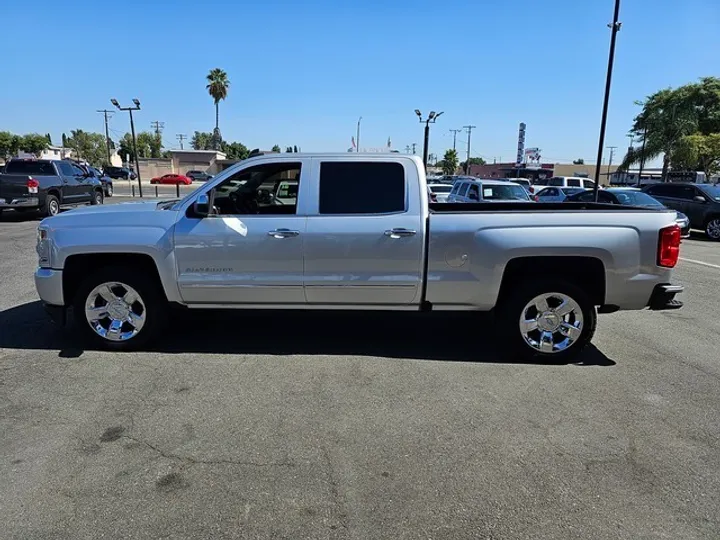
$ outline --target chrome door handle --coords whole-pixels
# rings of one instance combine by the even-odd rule
[[[402,228],[396,228],[384,231],[384,235],[395,239],[403,237],[412,236],[417,234],[415,230],[408,229]]]
[[[283,229],[278,229],[272,230],[267,233],[268,235],[278,239],[284,238],[295,237],[301,233],[299,231],[287,229],[281,228]]]

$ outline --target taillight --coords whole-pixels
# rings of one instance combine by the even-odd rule
[[[28,193],[33,194],[38,194],[39,182],[35,179],[31,177],[27,180],[26,184],[28,191]]]
[[[671,268],[675,267],[678,261],[681,241],[681,230],[679,226],[675,224],[660,230],[659,237],[657,259],[657,265],[662,267]]]

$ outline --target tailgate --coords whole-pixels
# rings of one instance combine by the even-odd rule
[[[10,200],[21,197],[27,197],[29,194],[27,183],[31,175],[16,175],[0,174],[0,199]]]

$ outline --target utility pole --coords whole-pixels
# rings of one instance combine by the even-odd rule
[[[621,27],[622,23],[618,21],[620,8],[620,0],[615,0],[613,22],[607,26],[611,29],[611,36],[607,70],[604,100],[602,112],[596,164],[594,191],[594,201],[598,201],[600,171],[606,127],[614,61],[617,35]]]
[[[609,160],[607,170],[607,180],[609,184],[610,178],[610,171],[614,154],[614,152],[617,147],[615,146],[609,146],[606,148],[610,150]]]
[[[411,147],[408,145],[406,145],[405,149],[407,154],[410,154]]]
[[[356,142],[356,152],[359,152],[360,144],[360,128],[361,124],[362,116],[360,116],[357,123]]]
[[[456,141],[457,133],[461,132],[463,130],[461,129],[450,129],[449,131],[453,133],[453,150],[456,150]]]
[[[183,146],[183,140],[187,139],[187,135],[181,134],[177,134],[176,137],[179,141],[181,150],[184,149]]]
[[[465,174],[469,174],[470,166],[469,159],[470,161],[471,147],[471,135],[472,129],[477,127],[473,125],[467,125],[462,127],[467,130],[467,158],[465,166]]]
[[[160,137],[161,133],[164,128],[164,122],[157,121],[153,121],[152,123],[151,121],[151,127],[155,132],[156,136]]]
[[[105,132],[106,138],[106,153],[108,165],[110,165],[110,142],[108,124],[108,114],[112,115],[113,111],[102,109],[104,110],[97,110],[96,112],[105,114],[104,115]]]
[[[416,153],[416,147],[417,143],[412,143],[412,154],[415,155]]]

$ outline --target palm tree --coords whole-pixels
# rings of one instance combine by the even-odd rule
[[[228,79],[227,74],[223,69],[215,68],[209,72],[206,78],[208,82],[206,88],[210,96],[213,98],[216,110],[216,121],[215,130],[219,132],[219,101],[227,98],[227,93],[230,83]]]

